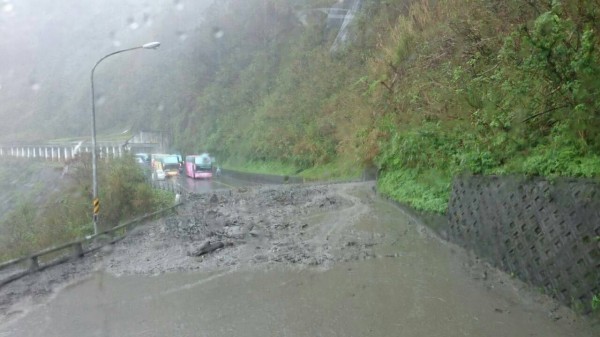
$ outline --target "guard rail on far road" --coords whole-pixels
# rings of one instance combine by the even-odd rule
[[[107,245],[116,243],[124,238],[130,230],[134,228],[143,221],[168,212],[183,204],[178,203],[173,206],[142,216],[110,229],[89,237],[46,249],[30,255],[5,262],[0,265],[0,287],[29,274],[63,263],[74,258],[78,258],[95,251]]]

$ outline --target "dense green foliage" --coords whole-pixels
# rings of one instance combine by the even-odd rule
[[[452,177],[458,174],[519,174],[551,176],[597,177],[600,172],[600,101],[599,0],[557,1],[446,0],[442,1],[365,0],[360,14],[353,24],[350,42],[333,52],[331,48],[337,30],[325,27],[325,15],[313,14],[297,19],[303,10],[332,4],[327,1],[305,1],[301,7],[294,1],[249,0],[229,5],[215,5],[205,28],[221,29],[224,37],[213,41],[216,68],[205,68],[209,82],[198,94],[195,105],[179,116],[177,143],[185,152],[199,151],[198,144],[215,153],[234,167],[248,161],[254,167],[278,165],[288,172],[318,172],[324,176],[346,176],[366,166],[376,165],[381,171],[379,186],[384,193],[423,210],[445,212]]]
[[[195,107],[178,116],[176,143],[185,152],[194,152],[207,149],[234,165],[242,164],[247,161],[262,162],[278,162],[298,170],[337,161],[342,146],[353,146],[354,136],[362,126],[359,118],[353,119],[345,109],[354,102],[338,96],[354,85],[365,71],[363,54],[358,47],[352,52],[348,51],[333,56],[328,49],[332,39],[325,26],[325,13],[309,11],[303,22],[296,17],[307,8],[323,6],[328,1],[311,1],[301,8],[291,6],[293,1],[265,1],[249,0],[230,5],[215,5],[205,28],[219,27],[223,34],[221,39],[214,39],[214,56],[219,63],[215,71],[212,67],[202,76],[211,80],[199,94]]]
[[[443,212],[446,206],[451,176],[462,173],[479,174],[523,173],[530,175],[553,176],[596,177],[600,174],[600,112],[598,102],[600,86],[600,56],[598,34],[598,1],[558,2],[533,1],[526,4],[518,1],[456,1],[441,1],[433,8],[422,2],[412,6],[413,20],[401,19],[397,34],[404,37],[388,46],[387,54],[412,55],[412,61],[393,59],[385,73],[387,77],[402,71],[407,72],[403,81],[385,93],[385,99],[391,102],[396,112],[390,127],[389,120],[379,121],[378,128],[391,131],[383,142],[378,160],[384,171],[381,187],[386,192],[421,209]]]
[[[19,256],[94,233],[91,218],[91,177],[90,158],[70,161],[68,172],[55,182],[55,188],[44,189],[48,195],[41,199],[31,195],[19,200],[9,213],[0,221],[0,260]],[[173,196],[154,190],[146,183],[144,175],[139,166],[129,157],[99,162],[99,179],[101,207],[99,230],[107,229],[117,225],[121,221],[164,207],[172,203]]]
[[[228,167],[269,168],[316,178],[355,176],[362,168],[376,166],[380,171],[380,191],[423,210],[444,212],[453,175],[464,174],[519,174],[551,176],[598,177],[600,171],[600,68],[599,33],[600,0],[364,0],[347,33],[347,41],[339,43],[340,22],[333,23],[321,9],[341,4],[336,0],[230,0],[214,2],[192,31],[180,32],[181,49],[166,45],[157,53],[122,56],[118,62],[103,64],[97,74],[99,125],[103,133],[121,133],[126,129],[156,129],[172,132],[175,148],[183,153],[212,152]],[[38,103],[58,115],[63,111],[74,121],[63,132],[87,134],[81,123],[88,118],[74,107],[89,100],[89,90],[77,84],[69,99],[60,99],[56,92],[40,90],[36,99],[18,109],[23,116]],[[166,14],[152,24],[157,31],[172,31],[173,18]],[[121,76],[113,76],[116,69],[123,69]],[[87,74],[89,67],[75,68]],[[167,88],[158,78],[173,84]],[[53,123],[40,120],[31,125]],[[110,68],[120,63],[125,68]],[[54,122],[65,125],[60,117]]]

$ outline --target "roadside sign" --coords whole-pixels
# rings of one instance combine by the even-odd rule
[[[99,214],[100,206],[100,202],[98,198],[97,198],[93,200],[93,213],[95,216]]]

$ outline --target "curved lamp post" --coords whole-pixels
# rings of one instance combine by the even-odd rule
[[[98,195],[97,172],[96,134],[95,111],[94,77],[94,72],[96,68],[102,61],[111,56],[121,53],[138,49],[156,49],[160,46],[160,42],[150,42],[141,46],[120,50],[106,55],[97,61],[91,71],[91,82],[92,104],[91,124],[92,130],[92,158],[93,192],[93,212],[94,234],[95,236],[98,232],[98,228],[97,226],[98,218],[99,202]]]

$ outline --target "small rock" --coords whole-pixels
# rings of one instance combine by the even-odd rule
[[[268,257],[266,255],[258,254],[254,256],[253,259],[256,262],[264,262],[268,260]]]
[[[249,234],[254,237],[257,237],[261,235],[262,234],[260,230],[254,229],[253,229],[249,231]]]

